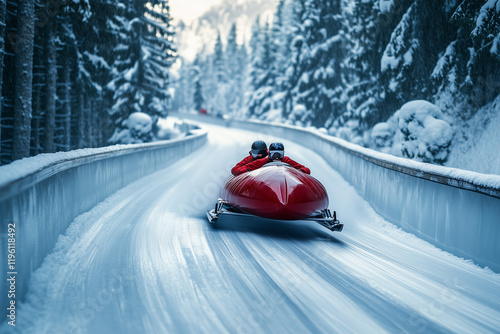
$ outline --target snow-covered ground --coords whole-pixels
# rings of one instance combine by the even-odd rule
[[[212,208],[231,167],[246,155],[253,139],[264,139],[269,143],[277,138],[222,127],[209,126],[209,145],[171,166],[129,185],[75,220],[33,277],[26,301],[18,309],[18,316],[15,329],[3,322],[0,332],[35,333],[181,333],[194,332],[215,333],[279,332],[288,333],[336,333],[424,332],[495,333],[500,327],[500,275],[444,252],[386,222],[317,154],[297,144],[283,140],[288,155],[311,168],[312,174],[324,184],[330,196],[330,208],[336,210],[345,227],[343,233],[333,233],[314,223],[298,222],[276,222],[254,219],[224,218],[214,227],[206,221],[205,210]]]

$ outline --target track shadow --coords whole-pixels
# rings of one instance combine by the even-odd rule
[[[335,234],[340,232],[332,232],[314,222],[306,221],[288,221],[272,220],[258,217],[228,216],[223,216],[215,223],[209,223],[204,216],[204,220],[213,232],[222,231],[232,231],[240,233],[250,233],[277,239],[288,239],[308,241],[313,241],[330,242],[342,246],[346,246],[345,242],[337,238]]]

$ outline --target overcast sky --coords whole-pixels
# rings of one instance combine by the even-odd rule
[[[190,21],[194,18],[198,17],[202,14],[213,5],[222,1],[223,0],[170,0],[169,2],[171,9],[171,16],[175,21],[182,20],[186,22]]]

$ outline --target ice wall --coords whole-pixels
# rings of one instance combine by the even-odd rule
[[[38,268],[47,254],[52,250],[58,238],[76,217],[87,211],[113,193],[130,183],[142,177],[165,167],[202,146],[207,140],[207,133],[203,131],[193,131],[193,135],[176,140],[146,144],[113,146],[99,149],[89,149],[53,154],[48,154],[22,160],[0,168],[0,265],[3,275],[0,286],[0,290],[2,294],[0,307],[5,310],[7,306],[7,293],[8,289],[6,277],[7,271],[7,262],[8,224],[15,223],[15,242],[16,302],[21,301],[26,291],[27,284],[32,272]]]
[[[379,214],[392,223],[443,249],[463,258],[470,259],[482,266],[487,266],[496,272],[500,272],[500,199],[500,175],[487,175],[433,165],[395,157],[370,150],[321,133],[316,129],[309,130],[291,126],[234,120],[223,120],[193,115],[184,116],[206,122],[223,124],[279,137],[300,143],[320,153],[330,165],[341,173],[375,209]]]

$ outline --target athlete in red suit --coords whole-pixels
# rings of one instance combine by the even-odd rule
[[[269,147],[269,155],[265,157],[251,160],[247,157],[234,167],[232,171],[233,175],[238,175],[242,173],[258,169],[259,168],[270,162],[274,162],[279,161],[286,163],[299,170],[307,174],[310,174],[310,169],[286,156],[284,156],[284,147],[282,143],[272,143]],[[237,171],[238,171],[238,174],[235,174],[234,169],[240,164],[242,164]],[[243,164],[243,163],[247,159],[249,160]],[[250,158],[254,158],[251,155]]]
[[[249,152],[249,156],[246,157],[232,168],[231,173],[235,176],[246,172],[251,169],[246,168],[246,165],[257,160],[268,156],[267,146],[264,141],[258,140],[253,143]]]

